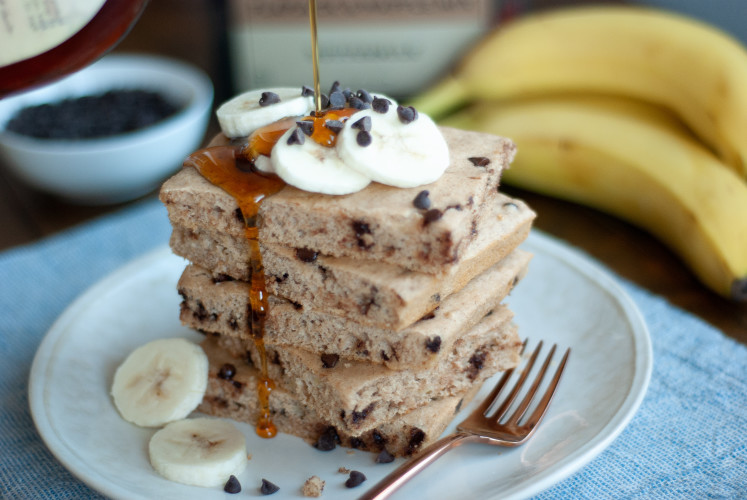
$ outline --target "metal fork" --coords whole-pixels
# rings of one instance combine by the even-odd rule
[[[502,393],[513,373],[514,368],[505,372],[491,392],[473,412],[457,426],[456,432],[442,438],[424,449],[419,455],[400,466],[363,495],[359,500],[380,500],[388,497],[417,474],[450,449],[468,442],[480,442],[500,446],[516,447],[522,444],[530,438],[545,414],[554,395],[570,354],[570,349],[566,350],[550,382],[533,410],[526,419],[522,419],[530,406],[547,372],[557,347],[553,345],[542,366],[524,396],[510,415],[508,413],[528,378],[543,346],[543,342],[539,342],[507,396],[498,404]],[[521,352],[527,347],[525,342]]]

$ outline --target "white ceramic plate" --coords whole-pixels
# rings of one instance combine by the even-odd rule
[[[562,347],[571,346],[572,354],[558,394],[534,438],[522,447],[510,449],[475,444],[461,447],[447,454],[398,493],[395,498],[520,498],[539,492],[579,469],[607,447],[634,415],[645,393],[652,367],[652,352],[646,325],[634,304],[608,274],[573,250],[535,231],[523,247],[536,253],[529,274],[508,299],[523,337],[557,342]],[[148,462],[147,443],[154,430],[139,428],[121,420],[108,395],[114,370],[132,349],[154,338],[181,336],[198,340],[200,336],[181,326],[178,319],[179,298],[175,284],[186,263],[163,247],[129,264],[97,284],[72,304],[49,330],[36,355],[30,377],[30,404],[35,423],[46,444],[63,465],[88,485],[104,494],[116,498],[203,499],[227,497],[223,490],[189,487],[164,480],[153,471]],[[330,452],[319,452],[296,437],[281,435],[271,441],[258,438],[250,426],[241,424],[252,460],[240,479],[246,495],[257,496],[262,477],[282,487],[272,498],[302,498],[300,488],[305,479],[315,474],[326,481],[323,498],[354,498],[402,462],[384,465],[373,463],[373,454],[339,448]],[[344,488],[345,475],[338,472],[339,467],[363,471],[369,480],[356,489]]]

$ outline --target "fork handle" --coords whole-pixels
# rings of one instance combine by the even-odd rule
[[[384,478],[372,488],[361,496],[358,500],[381,500],[387,498],[412,478],[446,452],[451,449],[462,444],[465,440],[473,435],[462,432],[457,432],[446,436],[428,446],[416,457],[404,463]]]

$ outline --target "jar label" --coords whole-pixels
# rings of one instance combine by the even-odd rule
[[[61,44],[83,28],[96,14],[107,0],[0,0],[0,66],[5,66],[43,53]]]

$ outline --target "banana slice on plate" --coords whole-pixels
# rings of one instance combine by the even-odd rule
[[[238,476],[245,468],[248,463],[245,437],[237,427],[230,422],[224,420],[211,418],[195,418],[172,422],[154,434],[149,443],[149,455],[151,464],[156,471],[167,479],[184,484],[207,487],[224,485],[231,475]]]
[[[271,159],[274,172],[287,183],[300,189],[307,191],[335,195],[347,194],[361,190],[370,183],[370,178],[350,168],[342,161],[335,147],[323,146],[305,134],[300,127],[296,126],[289,129],[278,141],[272,150]]]
[[[304,116],[310,113],[314,108],[313,95],[303,95],[302,89],[282,87],[265,89],[254,90],[243,93],[225,102],[217,109],[216,115],[222,131],[228,138],[242,137],[247,136],[257,129],[286,117],[293,116]]]
[[[124,419],[137,425],[148,427],[155,427],[187,417],[200,403],[207,388],[208,374],[208,360],[203,350],[197,345],[185,339],[172,338],[152,341],[134,350],[116,370],[111,391],[115,405]]]
[[[351,116],[339,134],[336,147],[341,159],[350,168],[375,181],[397,187],[414,187],[433,182],[441,176],[448,166],[449,162],[448,146],[436,125],[427,115],[419,114],[412,108],[392,104],[388,106],[375,106],[371,109],[363,110]]]

